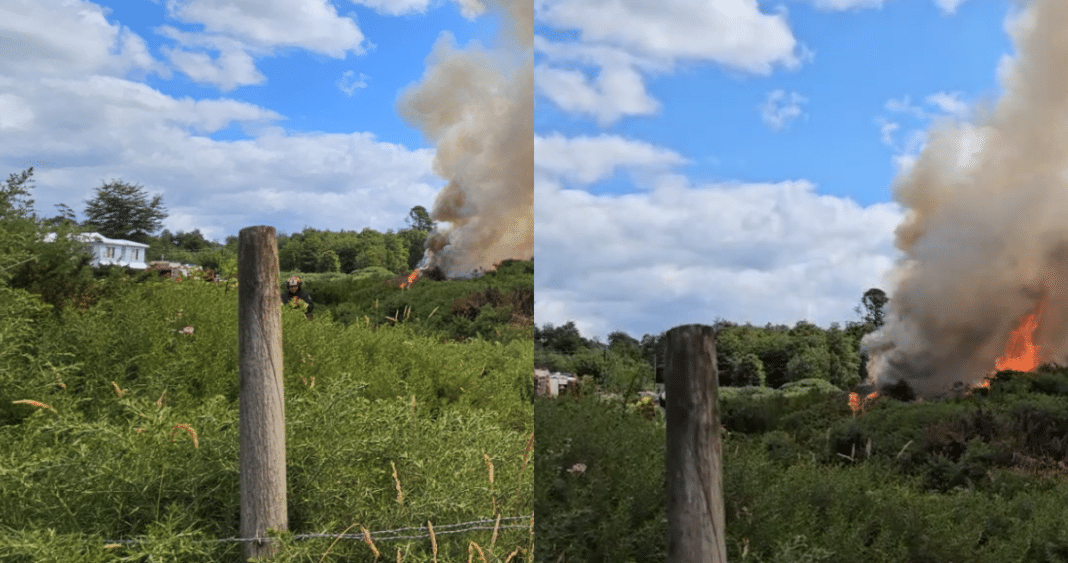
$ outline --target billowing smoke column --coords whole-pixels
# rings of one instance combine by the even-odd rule
[[[906,255],[897,268],[885,327],[865,338],[862,345],[870,354],[869,375],[878,387],[905,380],[920,396],[935,396],[953,388],[957,381],[970,386],[990,375],[1015,330],[1029,314],[1038,311],[1037,328],[1033,334],[1040,361],[1065,363],[1068,353],[1068,81],[1068,3],[1063,0],[1035,0],[1015,17],[1013,33],[1017,55],[1003,76],[1004,96],[972,123],[946,123],[935,127],[913,168],[897,181],[894,197],[908,209],[908,215],[896,231],[897,245]]]
[[[459,51],[451,34],[443,33],[428,59],[428,69],[421,82],[405,91],[398,102],[400,114],[436,143],[435,171],[449,182],[436,197],[430,216],[440,225],[428,238],[426,254],[420,268],[438,268],[449,278],[470,277],[505,259],[531,259],[533,255],[533,112],[534,108],[533,53],[533,3],[528,0],[494,0],[487,6],[502,12],[504,48],[490,51],[477,45]],[[463,0],[465,15],[481,13],[488,7],[475,0]]]

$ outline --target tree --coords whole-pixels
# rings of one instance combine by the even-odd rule
[[[149,200],[148,195],[140,185],[126,183],[119,180],[113,180],[97,188],[95,197],[87,202],[85,213],[86,217],[84,224],[94,228],[105,237],[131,240],[147,243],[150,236],[162,226],[162,219],[166,218],[167,214],[162,202],[162,196],[156,195]]]
[[[890,299],[883,290],[876,288],[870,288],[864,294],[861,301],[861,306],[856,307],[855,311],[862,316],[864,322],[872,325],[876,328],[881,327],[885,321],[885,313],[884,308]]]
[[[8,179],[0,190],[0,219],[9,219],[17,217],[22,218],[32,216],[34,200],[29,198],[30,191],[33,187],[33,168],[31,167],[19,174],[10,174]]]
[[[411,228],[414,229],[428,232],[432,230],[434,226],[432,219],[426,209],[422,206],[415,206],[410,210],[408,219],[406,220]]]

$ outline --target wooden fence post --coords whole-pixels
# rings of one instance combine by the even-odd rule
[[[722,461],[718,398],[718,377],[713,327],[704,325],[684,325],[667,331],[664,377],[666,400],[667,540],[667,563],[726,563],[725,522],[721,471]]]
[[[284,408],[279,265],[275,229],[267,225],[243,228],[239,234],[238,257],[238,308],[240,395],[239,401],[240,533],[242,538],[255,538],[260,541],[245,542],[245,557],[274,557],[278,548],[267,536],[268,529],[284,530],[288,528],[286,488]]]

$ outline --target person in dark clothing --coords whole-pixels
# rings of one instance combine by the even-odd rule
[[[308,304],[308,308],[306,314],[306,318],[310,321],[313,317],[313,311],[314,305],[310,294],[303,290],[300,278],[296,276],[292,276],[286,281],[287,289],[282,295],[281,298],[283,304],[289,303],[293,298],[298,298]]]

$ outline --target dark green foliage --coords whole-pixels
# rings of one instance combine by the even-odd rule
[[[160,195],[153,196],[151,200],[142,186],[117,180],[113,180],[96,188],[95,196],[86,203],[84,225],[95,230],[105,237],[146,243],[151,235],[162,227],[162,219],[166,218],[167,214]]]
[[[726,507],[728,560],[787,563],[813,561],[897,563],[903,561],[979,563],[1068,561],[1068,517],[1062,507],[1068,492],[1068,370],[1049,365],[1037,373],[1001,372],[989,391],[980,389],[956,398],[906,402],[886,395],[870,402],[864,412],[854,415],[848,406],[846,393],[817,378],[795,382],[776,390],[758,387],[720,388],[721,422],[725,428],[723,487]],[[642,482],[663,486],[664,467],[663,417],[626,419],[629,412],[595,394],[582,401],[563,399],[538,402],[539,456],[547,450],[552,462],[538,467],[537,512],[566,515],[583,523],[566,526],[567,518],[538,525],[538,561],[664,561],[664,515],[628,521],[617,516],[630,487]],[[561,469],[581,458],[589,467],[631,467],[633,453],[613,444],[633,444],[654,460],[643,459],[637,469],[615,476],[619,489],[602,488],[605,498],[593,498],[588,491],[596,482],[577,480]],[[585,537],[608,530],[612,539],[587,544]],[[629,544],[628,538],[646,538],[644,545]],[[896,395],[909,398],[902,388]]]
[[[665,546],[663,519],[665,504],[664,488],[666,480],[663,464],[664,433],[662,419],[650,421],[634,410],[621,409],[618,402],[605,401],[595,395],[576,398],[538,400],[535,407],[536,442],[535,469],[535,512],[542,516],[535,521],[536,561],[586,562],[663,561]]]
[[[529,342],[533,320],[533,261],[504,261],[497,269],[472,280],[453,280],[437,281],[425,276],[408,289],[400,288],[403,277],[383,277],[388,271],[377,268],[378,276],[366,269],[362,275],[343,276],[303,275],[304,286],[316,303],[316,314],[329,312],[337,322],[348,325],[355,323],[373,327],[403,323],[429,334],[435,334],[458,340],[472,338],[502,341],[524,339]]]

